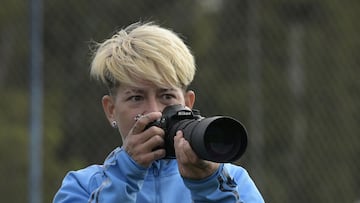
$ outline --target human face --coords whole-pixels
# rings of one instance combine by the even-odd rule
[[[123,140],[124,140],[135,123],[135,117],[140,114],[145,115],[152,112],[161,112],[167,105],[181,104],[192,108],[194,102],[195,96],[193,91],[184,92],[181,88],[176,88],[172,87],[166,88],[157,87],[157,86],[145,83],[136,86],[122,85],[117,88],[116,93],[112,96],[107,95],[103,97],[103,106],[110,123],[115,120],[118,124],[118,128]]]

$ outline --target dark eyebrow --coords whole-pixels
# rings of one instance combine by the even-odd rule
[[[135,88],[128,88],[130,89],[126,89],[124,92],[125,95],[134,94],[143,94],[147,91],[146,90]],[[173,92],[177,91],[173,88],[159,88],[155,91],[159,94],[169,92]]]
[[[124,94],[141,93],[144,93],[144,90],[140,89],[133,88],[129,89],[128,89],[124,91]]]
[[[167,92],[171,92],[176,90],[172,88],[160,88],[159,91],[160,93]]]

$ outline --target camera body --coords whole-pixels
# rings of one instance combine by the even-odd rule
[[[189,108],[185,106],[179,105],[170,105],[165,108],[162,113],[162,117],[159,119],[149,124],[147,128],[152,126],[156,126],[162,128],[165,132],[169,131],[169,128],[179,121],[187,119],[200,119],[202,118],[198,110],[192,110]]]
[[[174,126],[178,126],[179,122],[183,121],[182,124],[184,121],[191,120],[198,120],[202,118],[200,115],[199,111],[195,110],[191,110],[191,109],[185,106],[179,105],[170,105],[172,106],[168,106],[163,110],[161,118],[147,125],[146,129],[152,126],[156,126],[159,127],[163,129],[165,133],[165,145],[166,155],[165,159],[174,159],[175,157],[174,144],[173,138],[176,134],[177,129],[178,130],[184,130],[180,128],[174,128]]]
[[[146,129],[152,126],[156,126],[162,128],[165,132],[164,140],[165,140],[166,159],[175,159],[174,141],[174,137],[179,129],[182,131],[185,139],[189,142],[192,148],[199,158],[216,162],[230,162],[239,159],[245,151],[247,144],[247,134],[246,130],[242,124],[233,118],[224,116],[218,116],[206,118],[201,116],[199,110],[192,110],[185,106],[177,104],[168,106],[163,110],[161,118],[147,125]]]

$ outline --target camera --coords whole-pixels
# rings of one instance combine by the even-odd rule
[[[232,162],[238,160],[245,152],[247,145],[247,132],[244,126],[240,122],[233,118],[225,116],[218,116],[205,118],[201,116],[199,110],[192,110],[187,107],[180,105],[169,105],[163,110],[161,118],[148,124],[146,129],[152,126],[156,126],[162,128],[165,132],[165,145],[166,155],[165,159],[175,159],[174,141],[174,137],[179,129],[182,131],[185,139],[189,142],[193,150],[198,156],[199,158],[220,163]]]

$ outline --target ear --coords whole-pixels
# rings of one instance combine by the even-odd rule
[[[185,98],[185,105],[191,109],[193,108],[195,101],[195,95],[194,91],[190,90],[186,92],[184,96]]]
[[[113,98],[114,97],[112,97],[108,95],[104,95],[102,99],[102,103],[103,109],[110,123],[115,120],[115,102]]]

